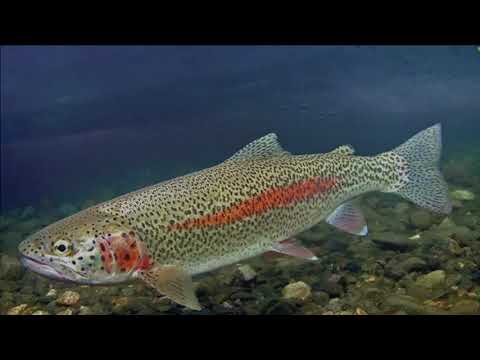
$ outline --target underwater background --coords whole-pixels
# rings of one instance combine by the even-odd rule
[[[480,314],[480,120],[480,47],[472,46],[4,46],[0,48],[1,133],[0,314],[356,314]],[[366,237],[351,236],[322,223],[298,237],[321,258],[316,264],[286,257],[260,257],[214,271],[195,279],[203,310],[195,313],[160,297],[140,283],[103,287],[81,286],[50,281],[22,269],[17,259],[17,245],[28,235],[57,220],[118,195],[222,162],[249,142],[274,131],[285,149],[295,154],[327,152],[342,144],[352,144],[358,155],[371,155],[392,149],[426,127],[441,122],[443,137],[442,171],[450,187],[454,210],[449,216],[432,214],[397,196],[373,193],[362,197],[362,205],[370,232]]]

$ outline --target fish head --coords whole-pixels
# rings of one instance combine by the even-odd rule
[[[83,284],[99,285],[125,282],[137,276],[140,271],[151,267],[151,261],[144,245],[135,231],[115,221],[116,219],[104,214],[92,214],[82,212],[50,225],[26,238],[19,246],[20,259],[23,265],[30,270],[44,276],[52,279]]]

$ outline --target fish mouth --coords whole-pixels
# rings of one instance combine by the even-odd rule
[[[77,279],[67,277],[64,273],[61,272],[51,265],[41,261],[38,259],[22,254],[20,256],[20,263],[28,269],[38,274],[51,279],[68,282],[76,281]],[[80,276],[73,271],[74,270],[68,269],[70,272],[74,273],[78,276]],[[67,269],[66,267],[60,264],[63,268]]]

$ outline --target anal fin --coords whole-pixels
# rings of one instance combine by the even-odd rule
[[[296,238],[292,238],[279,242],[272,246],[272,250],[279,253],[296,257],[308,260],[318,260],[314,253],[300,244]]]
[[[156,289],[160,293],[175,302],[194,310],[201,310],[201,307],[196,296],[191,276],[184,270],[181,267],[170,265],[163,266],[155,265],[150,270],[141,272],[139,276],[144,281],[150,286]]]
[[[363,236],[367,235],[368,231],[367,225],[364,217],[361,211],[352,201],[349,201],[344,203],[339,206],[327,217],[326,222],[338,228],[339,229],[352,234],[357,235]]]

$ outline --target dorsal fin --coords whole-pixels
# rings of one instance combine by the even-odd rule
[[[346,155],[353,155],[355,152],[354,148],[350,145],[344,145],[340,146],[330,152],[329,153],[329,154]]]
[[[270,133],[250,143],[237,152],[231,157],[225,161],[231,161],[249,159],[263,159],[280,156],[290,155],[290,153],[284,150],[278,141],[277,135],[274,133]]]

